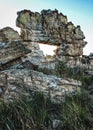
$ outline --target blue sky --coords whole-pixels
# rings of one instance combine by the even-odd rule
[[[6,26],[10,26],[16,29],[19,29],[17,28],[16,28],[15,24],[16,16],[17,18],[16,12],[24,9],[28,9],[32,11],[39,11],[39,12],[43,9],[57,9],[65,15],[67,15],[68,19],[68,21],[72,21],[76,27],[76,25],[80,25],[85,35],[86,39],[85,39],[88,43],[85,48],[84,50],[84,54],[90,54],[88,53],[93,52],[93,19],[93,0],[0,0],[0,28],[2,28]]]

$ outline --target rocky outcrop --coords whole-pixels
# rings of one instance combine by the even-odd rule
[[[4,28],[0,30],[0,96],[4,98],[10,100],[8,99],[21,98],[19,97],[26,94],[30,95],[34,93],[36,91],[41,91],[46,95],[50,95],[52,99],[52,101],[60,101],[65,95],[66,94],[70,93],[74,94],[77,91],[79,91],[79,87],[83,84],[79,81],[78,81],[68,78],[61,78],[52,75],[51,70],[55,71],[55,64],[59,61],[63,61],[68,65],[72,67],[73,66],[78,68],[77,66],[86,68],[91,67],[92,69],[93,63],[93,58],[92,54],[86,58],[83,54],[83,47],[87,44],[84,40],[85,37],[79,25],[75,27],[73,23],[72,22],[68,22],[67,17],[60,13],[56,10],[42,10],[41,13],[36,12],[32,12],[28,10],[23,10],[19,12],[18,11],[18,16],[16,21],[16,25],[21,28],[21,33],[19,36],[18,32],[9,27]],[[43,52],[40,50],[39,45],[40,43],[57,46],[57,49],[55,51],[55,55],[50,58],[48,57],[45,58]],[[51,75],[47,75],[39,71],[43,69],[43,70],[50,71]],[[91,71],[87,71],[88,74]],[[48,60],[45,59],[50,59]]]
[[[13,42],[4,43],[0,43],[0,51],[1,49],[0,54],[0,63],[3,64],[7,63],[11,61],[21,57],[30,52],[30,50],[26,49],[23,44],[17,41],[18,42],[13,41]]]
[[[19,36],[18,32],[13,29],[9,27],[4,27],[6,28],[0,29],[0,42],[6,42],[13,41],[17,41],[21,40],[20,36]]]
[[[22,58],[24,62],[25,61],[28,60],[32,63],[38,65],[39,67],[42,63],[43,62],[45,61],[45,58],[42,50],[40,50],[39,45],[38,43],[32,42],[26,41],[28,42],[24,41],[23,42],[24,46],[28,49],[31,50],[31,53],[30,53],[26,55],[25,54],[25,58]]]
[[[16,31],[9,27],[7,27],[0,30],[0,70],[3,70],[9,67],[22,62],[22,56],[23,58],[26,54],[31,52],[32,51],[26,48],[25,47],[22,43],[22,41],[17,31]]]
[[[0,99],[0,103],[1,109],[0,110],[2,114],[0,122],[1,129],[16,129],[26,129],[51,130],[68,129],[71,125],[71,129],[78,128],[78,123],[82,128],[88,128],[92,130],[92,118],[93,92],[93,55],[92,53],[88,56],[83,55],[83,47],[87,44],[84,40],[85,37],[79,25],[75,27],[72,22],[68,22],[67,17],[60,13],[56,10],[42,10],[41,13],[36,12],[32,12],[28,10],[24,10],[17,12],[18,16],[16,21],[16,25],[22,30],[20,36],[17,31],[9,27],[4,28],[0,30]],[[43,51],[40,50],[39,45],[40,43],[57,46],[56,51],[54,49],[55,55],[51,56],[48,55],[44,56]],[[68,121],[74,117],[75,117],[76,121],[73,125]],[[89,113],[88,119],[84,116],[85,112]],[[81,109],[84,110],[82,119],[81,113],[82,113]],[[81,94],[81,87],[85,92]],[[41,93],[45,94],[43,99]],[[79,81],[74,79],[81,79]],[[3,115],[5,111],[5,117]],[[77,92],[79,94],[76,96]],[[67,99],[69,95],[69,100]],[[73,116],[74,111],[75,116]],[[84,127],[82,126],[84,122]],[[38,91],[39,95],[37,96]],[[73,95],[73,98],[70,96]],[[73,122],[74,120],[70,121]],[[74,127],[75,124],[77,125]],[[86,109],[83,108],[86,107]]]
[[[57,50],[55,50],[55,54],[52,59],[54,65],[55,60],[61,60],[65,62],[70,66],[79,65],[80,67],[81,63],[81,57],[83,54],[83,47],[88,43],[84,41],[84,39],[85,37],[80,27],[81,26],[76,26],[76,28],[72,22],[68,22],[67,17],[60,13],[56,10],[42,10],[41,13],[36,12],[32,12],[29,10],[24,10],[19,12],[18,11],[18,16],[16,21],[16,25],[21,28],[21,37],[25,44],[28,44],[28,48],[33,48],[33,45],[37,48],[33,49],[32,50],[32,54],[29,56],[27,57],[32,57],[32,59],[28,59],[32,62],[39,65],[46,62],[43,55],[42,50],[41,52],[37,43],[41,43],[51,45],[55,45],[57,46]],[[37,64],[36,62],[37,60]]]
[[[24,95],[28,95],[31,96],[34,92],[39,91],[43,92],[46,96],[50,95],[53,102],[57,102],[64,99],[65,94],[71,93],[73,94],[78,91],[79,91],[79,87],[81,86],[81,82],[68,78],[63,79],[56,76],[50,75],[46,75],[38,71],[40,67],[42,68],[46,67],[46,62],[44,56],[42,52],[39,48],[39,46],[37,42],[27,40],[27,41],[20,38],[19,34],[14,30],[13,29],[8,27],[8,28],[1,29],[0,34],[1,39],[0,44],[0,97],[3,98],[8,101],[10,100],[14,100],[15,98],[19,98]],[[51,63],[49,63],[48,66],[51,70]],[[45,61],[45,66],[44,64]]]
[[[4,93],[4,99],[7,100],[11,99],[12,100],[16,98],[20,98],[20,96],[25,95],[27,94],[31,96],[34,92],[38,91],[43,92],[46,96],[50,95],[53,102],[58,102],[64,99],[65,94],[72,93],[70,94],[75,94],[75,92],[79,91],[81,84],[81,83],[82,82],[78,81],[68,78],[64,78],[66,79],[59,78],[55,76],[50,75],[46,75],[40,72],[35,71],[30,69],[25,69],[26,68],[19,70],[20,69],[15,69],[7,70],[1,73],[0,74],[0,80],[2,84],[2,85],[0,84],[1,93]],[[6,77],[7,75],[7,79]],[[2,82],[1,80],[2,78]]]
[[[55,59],[60,60],[68,61],[68,64],[72,63],[72,66],[75,61],[76,57],[77,58],[79,62],[80,59],[79,59],[83,54],[83,48],[86,44],[86,42],[84,40],[85,37],[79,25],[75,27],[73,23],[68,21],[67,17],[63,15],[64,14],[58,12],[58,10],[52,10],[48,9],[50,10],[42,10],[41,13],[33,12],[32,12],[29,10],[23,10],[17,13],[18,15],[16,22],[16,25],[21,28],[21,37],[23,40],[24,41],[28,42],[40,43],[51,45],[55,45],[57,46],[57,50],[55,52]]]

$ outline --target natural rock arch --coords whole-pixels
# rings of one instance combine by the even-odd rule
[[[53,10],[48,9],[50,10],[42,10],[41,13],[36,12],[32,12],[29,10],[23,10],[17,13],[18,15],[16,22],[17,27],[20,27],[21,29],[21,37],[25,44],[26,43],[33,44],[36,46],[37,43],[41,43],[49,45],[54,45],[58,46],[56,51],[55,52],[55,59],[60,60],[64,59],[62,60],[68,61],[68,63],[71,63],[75,58],[73,57],[79,57],[83,55],[83,47],[85,46],[86,42],[84,41],[85,37],[79,25],[75,27],[73,23],[68,21],[67,17],[61,13],[60,14],[57,9]],[[44,60],[43,57],[43,53],[42,55],[40,51],[40,58],[41,56],[43,61]]]

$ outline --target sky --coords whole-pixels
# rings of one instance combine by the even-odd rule
[[[21,10],[26,9],[33,11],[39,12],[44,9],[52,9],[52,10],[56,9],[63,13],[63,14],[67,16],[68,20],[73,22],[75,26],[80,25],[82,30],[83,31],[86,38],[85,41],[89,42],[88,43],[84,49],[84,54],[88,55],[89,54],[92,52],[93,53],[93,20],[93,0],[0,0],[0,29],[5,28],[3,27],[9,26],[19,31],[19,28],[17,28],[15,23],[17,16],[17,12]],[[48,49],[51,53],[51,48],[50,50]],[[47,47],[43,47],[41,48],[45,48]],[[45,50],[47,50],[46,48]]]

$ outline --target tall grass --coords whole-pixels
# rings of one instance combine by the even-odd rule
[[[34,93],[34,95],[30,97],[26,96],[19,99],[21,100],[15,99],[17,100],[5,102],[4,100],[0,100],[0,130],[55,130],[93,130],[93,103],[91,103],[91,101],[89,97],[88,86],[89,85],[91,86],[93,82],[93,76],[88,76],[84,75],[83,70],[79,70],[77,71],[67,67],[63,62],[61,62],[55,67],[56,75],[57,75],[61,77],[69,77],[69,76],[78,80],[81,80],[83,84],[81,91],[75,95],[67,95],[65,96],[65,100],[64,102],[56,103],[52,102],[51,96],[49,94],[49,97],[46,97],[43,93],[39,92]],[[60,121],[61,122],[57,125],[54,129],[53,122],[56,119]]]
[[[35,93],[35,94],[31,99],[27,97],[20,99],[21,100],[16,100],[12,102],[9,102],[7,103],[2,100],[1,102],[0,100],[0,130],[32,130],[30,129],[36,130],[40,130],[46,128],[44,127],[48,127],[49,122],[50,124],[50,119],[49,119],[47,106],[48,104],[46,103],[48,103],[46,98],[45,97],[42,93]]]
[[[62,123],[56,128],[55,129],[58,130],[92,130],[93,126],[93,107],[90,103],[88,95],[89,94],[83,91],[82,92],[77,94],[78,95],[71,96],[73,95],[66,96],[65,102],[57,103],[56,104],[52,103],[51,99],[50,97],[46,97],[42,94],[44,93],[35,93],[33,97],[31,98],[26,97],[19,100],[16,100],[12,102],[5,103],[4,101],[0,101],[0,130],[48,130],[53,129],[53,120],[56,119],[60,120]]]
[[[83,92],[80,93],[76,95],[72,96],[67,96],[66,99],[65,103],[62,104],[61,109],[60,109],[63,120],[62,129],[65,130],[91,130],[89,129],[93,128],[93,120],[92,105],[91,105],[88,97],[88,93],[87,93],[83,91]]]

